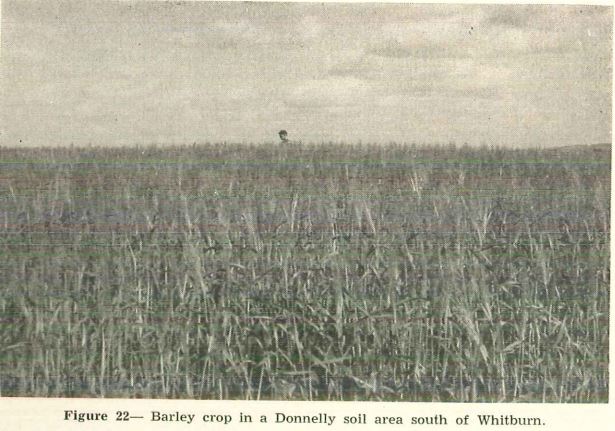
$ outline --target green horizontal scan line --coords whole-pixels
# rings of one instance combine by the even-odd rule
[[[590,231],[597,239],[588,240],[584,232],[579,232],[581,239],[572,235],[570,240],[560,232],[533,232],[538,238],[524,238],[514,239],[513,235],[494,238],[487,235],[481,241],[476,232],[463,233],[474,238],[459,240],[454,236],[462,233],[454,233],[449,237],[444,233],[438,234],[410,233],[404,232],[373,235],[360,232],[348,233],[339,233],[336,237],[313,234],[300,234],[285,232],[274,234],[261,233],[256,236],[257,242],[252,241],[254,236],[231,231],[215,231],[207,230],[206,234],[222,235],[210,244],[207,237],[193,236],[184,237],[187,232],[162,232],[151,235],[146,232],[135,234],[110,231],[100,232],[32,232],[25,234],[21,232],[6,233],[7,237],[0,241],[0,247],[40,247],[75,248],[94,247],[128,249],[137,249],[155,247],[190,249],[194,247],[198,250],[217,252],[235,250],[243,250],[260,245],[267,247],[280,246],[293,246],[297,248],[324,246],[325,250],[334,245],[341,248],[352,246],[372,247],[364,253],[379,251],[390,246],[407,245],[411,253],[419,251],[412,248],[424,243],[425,248],[446,247],[447,252],[459,247],[469,251],[490,253],[499,248],[536,247],[552,250],[556,247],[569,247],[573,246],[598,248],[608,244],[608,233]],[[70,234],[76,236],[98,234],[100,240],[113,233],[122,235],[122,241],[112,240],[105,242],[75,238],[79,242],[34,242],[34,238],[48,236],[53,233],[60,236]],[[549,239],[541,238],[541,235],[550,235]],[[466,248],[480,246],[480,250]],[[231,235],[230,245],[227,234]],[[386,240],[387,236],[396,240]],[[398,240],[399,236],[408,238]],[[31,239],[24,240],[24,235]]]
[[[81,250],[63,250],[50,253],[32,251],[12,250],[0,250],[0,256],[15,257],[19,256],[40,257],[47,257],[70,256],[74,255],[87,257],[130,256],[128,248],[124,247],[120,250],[110,250],[104,253],[88,252]],[[556,258],[571,257],[604,256],[610,256],[610,250],[596,250],[587,252],[583,252],[572,250],[567,251],[563,250],[548,250],[550,257]],[[436,256],[443,255],[459,257],[464,256],[473,256],[472,252],[467,251],[461,252],[456,252],[448,249],[444,252],[434,251],[429,253],[425,252],[411,251],[411,255],[415,257],[420,256]],[[537,251],[535,250],[528,250],[524,252],[511,253],[507,252],[497,252],[491,251],[485,254],[490,257],[497,256],[520,257],[526,257],[534,255]],[[344,256],[366,257],[368,251],[356,251],[356,252],[340,250],[339,253]],[[399,255],[399,251],[378,251],[377,253],[382,257],[390,258]],[[295,250],[292,255],[303,254],[309,254],[310,250]],[[324,256],[328,254],[329,250],[319,249],[311,251],[321,251]],[[407,261],[408,257],[400,256],[398,261]],[[172,250],[164,254],[173,255],[178,255]],[[215,251],[199,252],[205,254],[210,253],[215,256]],[[282,247],[295,244],[290,244],[286,245],[277,245]],[[239,254],[236,249],[232,254]],[[160,247],[169,249],[173,247]]]
[[[337,202],[342,200],[349,204],[354,204],[353,200],[363,200],[368,199],[370,204],[407,202],[414,204],[418,198],[425,198],[447,200],[458,198],[463,198],[468,200],[481,199],[490,199],[497,196],[501,196],[502,191],[493,190],[493,194],[478,194],[474,191],[467,194],[452,194],[445,195],[440,192],[424,192],[418,193],[407,190],[402,197],[398,194],[384,195],[375,190],[371,193],[353,195],[325,194],[320,195],[307,192],[298,196],[298,200],[305,201],[309,199],[317,200],[318,202],[327,201]],[[168,189],[173,194],[165,195],[159,193],[165,189],[156,188],[156,198],[164,198],[165,201],[180,202],[184,200],[195,201],[206,200],[210,203],[223,200],[252,201],[260,201],[268,204],[273,199],[284,201],[292,199],[287,193],[278,195],[269,194],[257,195],[221,195],[209,194],[177,196],[177,190]],[[596,191],[579,192],[543,190],[543,191],[520,192],[504,196],[513,198],[515,202],[537,198],[544,199],[544,194],[551,198],[571,200],[596,196]],[[126,199],[121,193],[115,194],[105,194],[104,198],[96,194],[92,195],[77,193],[73,191],[69,194],[71,199],[82,199],[86,202],[104,202],[108,207],[111,199],[121,199],[122,204]],[[29,198],[33,196],[40,196],[41,190],[37,189],[31,194],[20,194],[0,196],[0,201],[13,202],[20,198]],[[142,194],[136,194],[130,197],[130,201],[145,198],[150,200],[154,197],[149,195],[149,191]],[[66,198],[46,202],[65,202]],[[78,202],[72,201],[73,206],[77,206]],[[603,193],[608,196],[608,189]],[[99,190],[95,190],[98,194]]]
[[[262,227],[256,232],[256,237],[273,239],[283,236],[290,236],[304,240],[315,238],[337,239],[343,242],[357,239],[366,240],[374,244],[384,244],[406,243],[410,240],[427,238],[431,241],[442,238],[442,242],[456,244],[454,240],[458,236],[482,237],[485,245],[517,244],[525,242],[540,243],[541,236],[568,235],[572,238],[593,236],[607,239],[609,232],[595,227],[591,228],[569,229],[567,233],[559,230],[538,230],[536,224],[522,222],[515,225],[508,225],[508,231],[500,233],[491,229],[479,234],[476,229],[451,231],[441,229],[438,225],[432,226],[432,230],[414,230],[412,225],[405,230],[392,230],[390,226],[398,226],[402,223],[380,225],[376,235],[364,227],[355,226],[352,230],[336,229],[334,233],[329,225],[349,225],[339,220],[334,223],[327,223],[327,228],[314,228],[309,230],[296,224],[298,231],[276,230],[278,226],[288,225],[288,221],[267,225],[271,230]],[[114,234],[125,240],[164,238],[168,236],[181,235],[192,241],[222,240],[225,244],[230,235],[230,239],[252,237],[245,232],[246,224],[233,223],[212,225],[195,223],[193,229],[198,228],[199,234],[182,224],[167,224],[175,230],[166,230],[167,226],[157,225],[154,230],[147,224],[129,224],[125,225],[117,223],[93,224],[77,222],[69,224],[60,224],[50,227],[41,226],[46,230],[38,229],[36,225],[13,225],[14,230],[0,231],[4,238],[0,237],[0,241],[11,243],[7,236],[19,236],[19,244],[28,245],[36,245],[40,243],[25,242],[24,238],[43,237],[54,235],[67,236],[78,236],[81,244],[103,245],[108,243],[94,243],[82,238],[92,235],[109,235]],[[75,243],[60,243],[46,242],[41,244],[75,245]],[[382,238],[392,238],[404,239],[382,241]],[[222,235],[221,238],[211,238],[210,235]],[[426,227],[421,223],[417,223],[420,227]],[[479,242],[478,238],[472,242]],[[554,223],[548,223],[549,227]],[[529,226],[532,230],[528,231]]]
[[[40,300],[43,304],[36,304],[30,296],[40,293],[41,289],[31,289],[27,294],[23,288],[15,288],[1,296],[5,299],[15,301],[21,298],[28,298],[25,304],[6,302],[6,316],[19,315],[23,317],[24,305],[33,312],[55,314],[60,306],[66,306],[65,299],[73,299],[69,310],[63,309],[65,314],[89,316],[93,313],[109,313],[120,309],[127,315],[144,317],[157,314],[174,317],[190,313],[195,320],[205,316],[232,317],[244,316],[249,302],[249,317],[264,319],[291,319],[297,317],[313,316],[317,318],[330,319],[335,317],[328,313],[337,310],[336,293],[327,288],[319,290],[330,293],[326,296],[314,295],[310,300],[303,298],[301,302],[297,302],[298,295],[287,293],[284,285],[273,289],[262,288],[256,292],[245,292],[243,296],[231,295],[223,305],[200,301],[192,302],[189,293],[201,292],[200,288],[192,285],[187,288],[185,297],[181,299],[176,286],[165,286],[163,292],[156,295],[145,293],[149,290],[143,286],[139,289],[134,283],[123,288],[124,295],[121,302],[118,297],[118,285],[114,287],[113,297],[102,301],[98,295],[100,288],[85,292],[72,289],[43,289],[48,296]],[[575,286],[575,294],[566,293],[562,298],[555,295],[536,302],[529,302],[528,297],[533,297],[536,285],[532,285],[532,291],[527,291],[525,297],[510,299],[511,294],[496,283],[489,287],[494,289],[491,296],[492,305],[510,305],[510,309],[501,311],[517,320],[519,311],[525,310],[531,313],[539,313],[546,310],[554,314],[569,313],[573,308],[577,314],[570,315],[569,322],[582,321],[608,320],[608,298],[602,294],[608,283],[602,283],[598,292],[593,287],[588,294],[586,286]],[[389,305],[389,292],[378,291],[371,294],[356,292],[345,292],[344,302],[349,311],[345,318],[373,318],[385,315],[391,317],[395,309],[398,317],[410,312],[413,319],[441,319],[445,314],[448,319],[456,319],[456,314],[449,314],[451,305],[458,305],[469,310],[477,311],[482,310],[482,298],[478,297],[470,304],[458,304],[453,297],[446,303],[439,302],[436,298],[418,297],[407,295],[401,295]],[[577,310],[595,306],[599,303],[601,315],[582,313]],[[494,316],[494,320],[509,320],[500,315]],[[79,310],[73,310],[72,304],[79,306]],[[181,309],[174,309],[169,306],[181,306]],[[308,309],[304,306],[309,305],[313,307]]]
[[[363,251],[367,253],[379,252],[389,247],[407,245],[410,253],[422,252],[413,248],[424,243],[426,250],[445,247],[442,251],[453,252],[459,247],[467,252],[481,252],[492,253],[499,248],[514,249],[520,247],[531,247],[534,251],[538,246],[542,250],[546,249],[559,251],[559,248],[582,247],[600,248],[608,243],[608,235],[597,235],[601,239],[590,241],[583,239],[575,241],[562,238],[551,238],[551,240],[523,239],[513,240],[509,236],[506,242],[494,241],[490,238],[457,241],[455,237],[443,238],[439,235],[431,235],[426,238],[415,236],[406,240],[383,240],[384,235],[379,235],[379,241],[360,233],[354,233],[352,239],[340,237],[334,238],[292,234],[288,232],[275,235],[259,235],[257,242],[252,241],[252,236],[244,235],[231,239],[231,245],[224,236],[220,242],[217,238],[211,246],[205,238],[178,238],[173,242],[165,241],[168,231],[148,238],[149,234],[140,237],[127,234],[123,237],[124,241],[95,242],[81,239],[77,242],[42,242],[24,241],[21,237],[16,241],[5,240],[0,243],[0,247],[43,247],[77,249],[102,247],[100,248],[136,249],[158,247],[173,249],[199,250],[214,252],[245,250],[259,245],[264,247],[291,246],[298,248],[319,247],[323,250],[328,250],[332,245],[340,248],[360,246],[368,249]],[[32,237],[41,236],[48,236],[48,233],[28,235]],[[399,236],[407,236],[407,233],[400,233]],[[175,235],[186,235],[183,231]],[[98,233],[107,236],[109,232]],[[13,249],[5,250],[9,254]],[[392,238],[399,238],[394,233]],[[477,233],[471,233],[475,238]],[[467,247],[478,247],[478,249]]]
[[[158,326],[147,320],[175,321],[179,323],[186,321],[196,322],[200,320],[204,328],[219,325],[214,318],[238,317],[240,321],[253,321],[299,323],[314,322],[333,324],[338,321],[335,317],[335,301],[330,301],[329,308],[317,308],[316,312],[300,314],[280,315],[280,311],[290,312],[286,307],[282,310],[274,308],[259,310],[258,301],[272,301],[272,297],[252,298],[250,312],[259,314],[246,315],[244,309],[217,306],[209,311],[194,307],[189,309],[179,299],[169,300],[158,298],[154,301],[158,306],[137,312],[129,300],[113,305],[102,306],[98,304],[76,312],[72,310],[58,315],[56,309],[36,307],[32,312],[37,314],[37,320],[54,321],[58,327],[68,323],[76,324],[78,320],[94,316],[113,319],[130,317],[127,321],[114,323]],[[601,316],[584,313],[583,308],[592,307],[594,303],[587,304],[587,296],[579,294],[565,302],[567,306],[560,309],[554,308],[559,302],[545,304],[540,307],[532,305],[515,305],[515,310],[504,316],[494,316],[493,321],[480,319],[475,322],[484,328],[503,323],[518,324],[518,311],[525,309],[534,312],[528,317],[537,316],[540,312],[549,311],[554,317],[566,313],[568,326],[572,328],[581,328],[596,321],[608,322],[609,318],[606,307],[601,311],[605,313]],[[345,323],[372,321],[420,322],[437,320],[439,324],[444,321],[460,322],[457,317],[449,314],[444,315],[445,307],[429,307],[429,314],[419,315],[428,311],[421,307],[407,309],[400,304],[394,317],[391,307],[374,310],[368,313],[361,309],[347,304],[349,312],[341,320]],[[27,320],[20,306],[9,307],[3,318]],[[387,300],[381,298],[364,298],[370,305],[379,305]],[[183,309],[168,311],[167,305],[181,305]],[[503,300],[495,298],[493,305],[502,304]],[[71,297],[67,296],[54,298],[58,301]],[[561,323],[553,320],[551,324],[556,326]],[[442,313],[437,315],[431,314],[435,311]],[[479,302],[475,307],[481,307]],[[192,327],[188,331],[196,329]]]
[[[277,347],[273,343],[263,348],[259,348],[256,354],[251,352],[234,358],[236,362],[248,360],[256,362],[281,352],[285,355],[279,355],[276,359],[286,365],[286,357],[294,361],[294,364],[310,363],[317,366],[320,362],[335,361],[342,358],[332,356],[328,358],[310,357],[309,353],[301,355],[297,352],[298,348],[291,340],[290,344],[285,343],[276,350],[269,350]],[[350,363],[399,362],[415,361],[418,354],[394,353],[383,355],[362,353],[362,355],[344,356],[338,363],[346,364]],[[139,343],[140,350],[125,353],[129,356],[141,358],[158,357],[169,353],[168,347],[161,352],[150,343],[144,346]],[[585,358],[584,362],[598,363],[602,366],[608,365],[607,355],[595,352],[592,356]],[[206,341],[201,339],[201,349],[191,352],[193,356],[197,353],[202,354],[202,360],[216,355],[206,352]],[[420,352],[422,355],[426,352],[436,351],[440,348],[447,346],[450,348],[451,344],[443,343],[438,343],[433,346],[424,347]],[[486,379],[493,378],[500,381],[503,377],[496,372],[492,373],[488,372],[480,374]],[[538,350],[534,345],[531,349],[526,349],[525,357],[535,357]],[[464,349],[449,349],[450,359],[454,359],[454,355],[463,353]],[[550,376],[565,376],[570,377],[571,373],[567,371],[549,373]],[[66,358],[81,361],[82,355],[77,353],[73,355],[67,355]],[[178,372],[164,372],[168,375],[186,376],[185,370]],[[34,355],[23,357],[34,361],[32,363],[39,362]],[[62,351],[66,353],[78,349],[77,345]],[[178,345],[172,345],[177,353],[182,348]],[[519,355],[518,349],[506,353]],[[121,343],[125,346],[135,344],[130,341]],[[329,345],[336,346],[338,340],[332,340]],[[439,359],[433,362],[441,366],[443,360]],[[229,363],[233,362],[232,357],[223,361]],[[235,345],[227,349],[235,352]],[[596,350],[592,344],[585,346]],[[140,371],[140,366],[136,364],[135,369]],[[16,355],[5,354],[0,356],[14,356]],[[369,349],[362,344],[364,351]],[[509,342],[518,340],[514,338]],[[396,349],[401,349],[397,344]],[[288,372],[294,372],[290,368]],[[512,381],[515,377],[509,377]],[[155,368],[156,373],[160,370]],[[97,373],[96,378],[101,374]],[[194,348],[194,344],[189,346]],[[369,374],[366,379],[370,379]],[[406,351],[410,348],[406,347]]]
[[[208,155],[205,150],[202,157],[179,159],[150,158],[115,160],[105,159],[102,153],[99,159],[81,159],[77,160],[63,159],[58,160],[42,159],[0,159],[0,164],[34,164],[57,165],[114,165],[118,166],[127,165],[182,165],[186,164],[201,165],[233,165],[239,167],[262,166],[294,166],[298,164],[309,164],[331,166],[359,165],[368,166],[380,166],[385,165],[400,166],[444,165],[471,164],[503,166],[504,165],[542,164],[553,165],[610,165],[610,160],[599,159],[497,159],[461,158],[457,159],[451,158],[433,159],[423,158],[412,158],[411,154],[401,154],[400,158],[405,157],[411,160],[388,159],[376,158],[373,153],[358,153],[359,157],[365,157],[361,159],[343,159],[327,161],[313,158],[299,159],[286,158],[277,160],[255,160],[247,161],[240,159],[217,159],[209,158],[201,160]],[[264,154],[269,156],[269,152]]]
[[[575,255],[585,254],[588,247],[591,251],[602,250],[607,244],[605,240],[598,243],[566,243],[555,240],[553,248],[548,242],[540,243],[520,242],[515,245],[510,243],[491,245],[487,242],[480,249],[472,248],[468,249],[469,246],[481,246],[477,243],[464,244],[441,242],[430,242],[427,251],[417,250],[412,243],[408,244],[404,242],[390,242],[378,244],[370,243],[362,246],[366,249],[357,250],[355,246],[363,245],[360,242],[350,242],[325,240],[298,243],[294,241],[285,242],[281,241],[269,242],[263,241],[262,248],[273,249],[280,247],[298,249],[295,251],[321,251],[327,254],[331,254],[331,247],[335,245],[339,253],[348,253],[356,249],[356,253],[366,256],[376,253],[381,254],[390,254],[409,253],[414,256],[419,255],[445,254],[450,255],[478,254],[493,255],[522,255],[539,252],[548,252],[554,254],[562,254],[569,253]],[[0,249],[0,253],[10,255],[14,253],[48,253],[54,255],[59,251],[72,252],[80,254],[89,252],[84,248],[101,248],[120,251],[133,252],[143,249],[165,249],[175,252],[179,251],[218,254],[244,252],[248,252],[259,245],[252,243],[243,245],[212,247],[202,244],[189,243],[182,245],[159,243],[133,244],[111,244],[107,243],[89,244],[73,244],[10,243],[4,245],[10,249]],[[55,249],[52,251],[15,249],[11,247],[43,247]],[[409,249],[400,251],[397,246],[408,245]],[[523,246],[526,250],[515,250]],[[454,250],[460,245],[461,251]],[[388,250],[389,247],[396,247],[394,250]],[[574,250],[575,246],[582,250]]]
[[[152,244],[137,245],[130,247],[126,245],[105,245],[87,246],[93,248],[104,248],[105,252],[83,250],[83,246],[79,245],[68,247],[51,244],[45,247],[51,248],[51,251],[38,250],[8,249],[0,250],[0,254],[8,257],[30,255],[49,256],[74,255],[97,255],[126,254],[138,252],[145,249],[150,250],[166,250],[172,255],[198,253],[204,255],[218,255],[257,252],[256,245],[250,244],[241,247],[214,249],[203,245],[197,246],[193,249],[174,245]],[[489,256],[526,256],[541,253],[547,253],[553,256],[562,256],[567,255],[576,256],[599,255],[608,255],[608,250],[605,252],[601,251],[606,247],[606,243],[583,245],[581,250],[572,249],[574,244],[556,244],[560,248],[542,247],[538,249],[525,246],[526,250],[515,251],[516,247],[508,246],[503,250],[499,250],[495,247],[487,250],[473,249],[456,251],[454,247],[442,248],[447,245],[440,242],[438,250],[422,251],[410,248],[407,252],[414,256],[430,256],[437,255],[460,256],[477,254]],[[332,242],[303,244],[299,246],[293,242],[287,243],[277,242],[273,244],[262,244],[263,249],[272,251],[275,256],[275,249],[283,248],[284,252],[292,250],[294,254],[309,254],[320,251],[323,255],[331,255]],[[358,250],[354,247],[337,244],[336,254],[368,257],[375,254],[382,256],[398,255],[407,251],[396,249],[388,251],[388,247],[402,245],[403,243],[380,245],[372,250]],[[28,244],[24,244],[19,247],[32,247]],[[138,255],[143,258],[143,253]]]

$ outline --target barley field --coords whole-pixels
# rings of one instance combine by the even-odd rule
[[[0,396],[310,400],[603,402],[608,400],[608,326],[610,262],[610,146],[543,150],[388,144],[326,144],[298,146],[207,144],[180,147],[0,149]]]

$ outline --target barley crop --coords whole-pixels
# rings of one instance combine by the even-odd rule
[[[442,146],[339,144],[293,146],[207,144],[183,147],[0,149],[0,396],[244,399],[463,401],[606,402],[608,391],[608,327],[610,260],[610,154],[582,148],[567,152]]]

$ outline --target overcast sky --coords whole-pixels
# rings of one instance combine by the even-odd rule
[[[248,3],[85,2],[2,0],[1,52],[2,82],[2,132],[0,143],[10,145],[187,143],[212,141],[257,142],[277,140],[277,130],[286,129],[291,139],[306,141],[351,141],[494,144],[528,146],[552,146],[611,142],[612,8],[588,6],[492,6]]]

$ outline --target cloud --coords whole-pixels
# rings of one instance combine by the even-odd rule
[[[369,83],[363,80],[351,77],[329,77],[322,79],[315,79],[306,81],[295,86],[291,91],[287,99],[287,103],[295,107],[316,107],[323,108],[355,105],[362,102],[368,95],[370,91]]]
[[[410,21],[392,22],[382,25],[379,37],[373,41],[369,52],[373,55],[392,58],[447,58],[464,57],[468,55],[468,49],[472,42],[472,29],[483,17],[478,8],[472,15],[454,15],[418,21]]]
[[[603,6],[573,5],[559,5],[555,7],[548,5],[488,5],[483,7],[485,14],[484,24],[492,26],[500,26],[525,29],[524,28],[543,30],[558,30],[567,31],[579,24],[585,25],[590,24],[595,24],[603,20],[602,25],[607,25],[611,18],[612,8]]]
[[[610,118],[602,118],[600,111],[610,112],[612,72],[612,7],[577,6],[484,6],[383,4],[231,3],[217,2],[159,3],[11,2],[3,12],[2,67],[6,84],[1,106],[12,115],[2,139],[27,137],[58,142],[66,141],[137,142],[152,140],[179,142],[188,139],[228,140],[261,140],[280,128],[288,128],[303,136],[331,136],[379,139],[383,137],[373,132],[385,124],[390,138],[442,140],[455,135],[471,137],[482,123],[481,138],[508,138],[509,130],[524,122],[534,125],[527,138],[548,136],[536,115],[547,112],[561,128],[555,131],[558,139],[588,141],[610,130]],[[486,111],[493,120],[484,121]]]
[[[418,59],[483,58],[498,56],[512,57],[529,54],[561,54],[571,51],[583,51],[589,44],[596,43],[596,37],[605,36],[604,29],[609,29],[610,10],[605,8],[524,6],[509,6],[503,7],[498,5],[462,10],[453,15],[427,17],[419,21],[409,19],[383,23],[377,33],[379,35],[371,40],[367,52],[374,56],[393,59],[410,58]]]
[[[376,45],[369,49],[368,53],[375,56],[387,58],[453,59],[457,58],[505,56],[509,57],[522,54],[562,53],[575,48],[572,44],[564,42],[558,33],[538,30],[523,30],[511,27],[505,27],[486,29],[472,26],[467,28],[458,27],[452,34],[448,42],[443,41],[438,38],[431,39],[430,36],[415,38],[410,31],[406,36],[387,40]]]
[[[425,43],[401,42],[395,39],[391,39],[377,46],[370,49],[369,53],[376,56],[388,58],[459,58],[468,56],[467,48],[462,47],[458,47],[447,45],[431,44]]]
[[[295,30],[300,36],[304,41],[314,41],[319,39],[322,35],[325,29],[323,22],[320,18],[312,15],[307,15],[302,18],[297,25]]]
[[[488,25],[503,26],[519,28],[527,28],[530,24],[530,18],[532,14],[532,5],[502,5],[495,8],[486,8],[487,12],[484,23]]]

